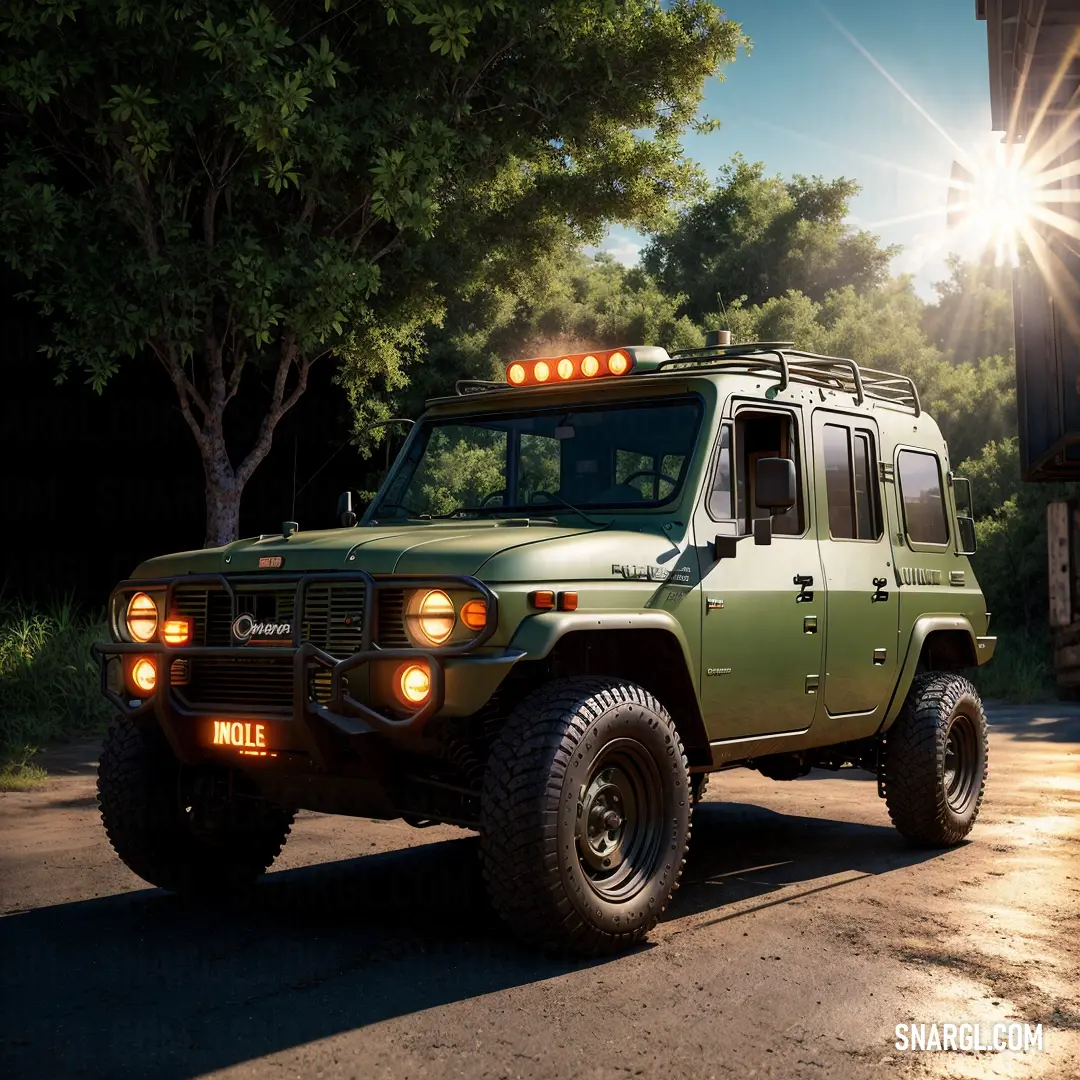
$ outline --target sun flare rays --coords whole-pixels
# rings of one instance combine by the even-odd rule
[[[919,238],[923,256],[945,247],[993,253],[995,264],[1015,266],[1025,259],[1038,270],[1053,295],[1075,306],[1080,289],[1055,247],[1075,247],[1080,238],[1080,222],[1075,209],[1080,200],[1080,107],[1055,107],[1054,102],[1072,63],[1080,54],[1080,30],[1073,38],[1030,119],[1027,131],[1019,131],[1020,108],[1012,108],[1008,131],[1000,143],[965,148],[830,11],[821,9],[837,30],[934,130],[956,156],[951,175],[935,177],[945,189],[945,198],[930,206],[869,224],[869,229],[943,217],[942,226]],[[911,172],[910,166],[890,163],[899,172]]]

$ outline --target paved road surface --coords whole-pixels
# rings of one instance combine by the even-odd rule
[[[646,948],[602,963],[564,963],[530,954],[496,926],[484,903],[475,865],[475,839],[451,828],[429,829],[303,814],[283,857],[245,909],[203,913],[145,885],[114,859],[99,825],[93,789],[94,745],[72,746],[51,762],[56,775],[42,791],[0,794],[0,1076],[7,1078],[339,1078],[417,1080],[428,1078],[727,1078],[994,1077],[1075,1080],[1080,1076],[1080,709],[1057,706],[992,709],[991,787],[971,842],[943,854],[909,851],[891,828],[872,779],[821,774],[783,785],[744,771],[720,775],[695,817],[691,860],[675,905]],[[1045,1050],[1026,1054],[900,1053],[893,1046],[898,1022],[982,1022],[1013,1019],[1042,1024]]]

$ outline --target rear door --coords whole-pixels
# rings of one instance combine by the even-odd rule
[[[892,688],[897,663],[899,608],[890,537],[885,527],[881,483],[879,477],[880,445],[877,425],[871,418],[816,410],[813,419],[816,525],[826,589],[826,641],[824,701],[828,715],[871,712],[886,700]]]

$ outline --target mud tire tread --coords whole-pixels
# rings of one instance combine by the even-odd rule
[[[688,769],[684,747],[669,713],[652,695],[634,683],[600,677],[572,677],[553,681],[524,699],[514,711],[493,746],[485,772],[482,802],[481,865],[491,902],[503,921],[519,936],[550,952],[590,955],[616,952],[640,943],[660,919],[678,886],[689,845],[691,816],[670,893],[645,922],[624,933],[611,933],[586,922],[564,889],[559,870],[556,821],[562,781],[592,722],[619,704],[632,704],[653,713],[672,738],[688,784]]]
[[[914,680],[899,716],[886,735],[885,756],[885,798],[890,818],[900,833],[913,845],[928,848],[942,848],[958,844],[969,834],[978,816],[989,772],[987,724],[982,702],[976,689],[967,679],[955,674],[931,672],[919,675]],[[965,697],[975,706],[969,709],[984,758],[978,790],[968,811],[961,817],[949,808],[945,798],[942,782],[949,719]]]

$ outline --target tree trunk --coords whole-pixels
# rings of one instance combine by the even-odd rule
[[[232,542],[239,538],[239,511],[244,484],[237,479],[229,462],[208,462],[204,460],[206,480],[206,523],[204,547],[218,547]]]

